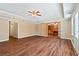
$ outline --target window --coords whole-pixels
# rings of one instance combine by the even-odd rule
[[[72,34],[75,38],[79,39],[79,36],[78,38],[79,34],[79,23],[78,16],[79,16],[77,12],[74,17],[73,15],[72,18]]]
[[[78,22],[79,24],[78,17],[78,13],[76,13],[75,16],[75,37],[78,38],[78,34],[79,32],[78,29],[79,31]]]

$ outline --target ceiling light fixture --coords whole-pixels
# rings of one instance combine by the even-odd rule
[[[29,13],[33,16],[42,16],[40,12],[41,11],[36,10],[38,11],[28,11],[28,13]]]

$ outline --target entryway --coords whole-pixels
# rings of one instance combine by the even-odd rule
[[[51,22],[53,23],[49,23],[48,26],[48,36],[59,36],[59,29],[60,31],[59,25],[60,27],[59,22]]]
[[[9,39],[12,40],[14,38],[18,38],[18,23],[13,21],[9,21]]]

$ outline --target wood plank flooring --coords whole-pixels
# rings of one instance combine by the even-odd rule
[[[30,37],[19,39],[14,38],[10,37],[10,40],[5,42],[1,42],[0,45],[0,55],[3,56],[77,56],[77,54],[75,50],[72,45],[71,41],[66,39],[61,39],[57,37],[48,37],[36,36],[32,36]]]

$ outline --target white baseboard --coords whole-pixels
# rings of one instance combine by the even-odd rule
[[[0,40],[0,42],[8,41],[10,39],[6,39],[4,40]]]
[[[72,40],[71,41],[73,45],[74,49],[75,47],[76,52],[78,55],[79,57],[79,48],[77,47],[79,47],[78,43],[79,41],[75,41],[78,39],[76,38],[73,36],[72,35]]]
[[[20,36],[17,38],[22,38],[26,37],[35,36],[37,34],[30,34],[32,35],[28,34],[30,35]]]
[[[63,39],[70,39],[71,40],[73,38],[69,38],[61,37]]]

